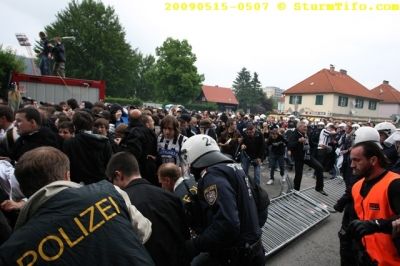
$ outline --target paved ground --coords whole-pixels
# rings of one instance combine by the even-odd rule
[[[268,257],[266,265],[279,266],[311,266],[316,265],[333,266],[340,265],[339,250],[339,241],[337,235],[341,222],[342,216],[340,213],[332,213],[326,220],[317,225],[312,229],[301,236],[276,253]],[[261,183],[267,190],[271,198],[278,196],[280,192],[280,183],[276,181],[274,185],[266,185],[269,175],[269,170],[266,165],[262,167],[262,178]],[[312,177],[313,173],[308,166],[305,166],[301,188],[302,189],[315,186],[315,179]],[[280,178],[279,172],[275,172],[275,179]],[[293,178],[295,173],[289,171],[289,175]],[[324,176],[330,176],[326,172]]]

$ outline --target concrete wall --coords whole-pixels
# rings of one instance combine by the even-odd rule
[[[384,104],[380,104],[379,109],[379,116],[384,118],[388,118],[389,119],[392,114],[400,114],[400,104],[388,104],[382,103]]]

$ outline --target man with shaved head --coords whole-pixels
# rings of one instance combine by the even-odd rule
[[[142,113],[139,109],[133,109],[129,111],[129,119],[132,120],[130,121],[135,120],[139,119]]]

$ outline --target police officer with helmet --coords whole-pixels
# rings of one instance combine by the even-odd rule
[[[396,128],[392,123],[388,122],[381,122],[376,125],[375,128],[379,133],[380,137],[380,142],[382,146],[383,150],[383,151],[386,156],[390,161],[390,162],[394,164],[397,160],[399,158],[396,149],[393,145],[389,145],[385,144],[385,140],[395,132],[396,132]]]
[[[186,242],[186,252],[193,258],[201,252],[205,252],[209,254],[207,265],[265,265],[264,251],[261,241],[261,231],[260,227],[265,221],[259,221],[256,203],[254,199],[254,191],[251,186],[248,179],[239,165],[234,164],[233,160],[222,154],[215,140],[206,135],[194,135],[183,143],[182,150],[182,158],[190,167],[190,171],[198,182],[198,193],[202,213],[203,225],[202,233],[197,237]]]

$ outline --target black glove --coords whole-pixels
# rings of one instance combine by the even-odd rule
[[[195,246],[193,240],[186,240],[185,243],[185,253],[186,257],[189,262],[200,253]]]
[[[348,227],[348,231],[353,237],[357,239],[361,239],[363,236],[375,233],[380,231],[380,224],[378,220],[367,220],[363,221],[359,220],[355,220],[350,223]]]
[[[344,205],[343,204],[339,204],[339,202],[337,202],[333,207],[334,210],[341,213],[341,211],[342,213],[344,209]]]

